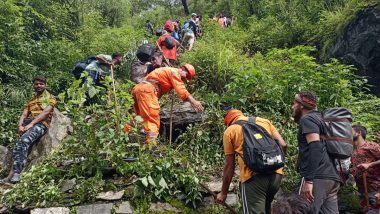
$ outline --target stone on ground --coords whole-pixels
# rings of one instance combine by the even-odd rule
[[[123,202],[118,206],[116,210],[116,214],[132,214],[133,212],[133,208],[129,201],[125,201]]]
[[[217,181],[213,181],[205,183],[205,184],[211,191],[216,192],[220,192],[222,187],[222,180],[215,180]],[[228,191],[233,191],[233,190],[235,187],[233,183],[231,183],[229,187]]]
[[[109,204],[94,204],[82,206],[79,206],[77,209],[77,214],[111,214],[112,209],[113,205],[112,203],[107,203]]]
[[[227,197],[225,202],[227,205],[234,206],[239,203],[238,197],[237,195],[233,193],[229,193],[228,195],[227,193]],[[205,207],[207,207],[216,204],[215,200],[213,196],[208,196],[204,198],[203,203]]]
[[[225,203],[228,205],[233,206],[237,204],[238,204],[238,196],[235,194],[227,194],[227,197]]]
[[[62,192],[66,192],[73,189],[75,187],[76,183],[76,179],[74,178],[70,180],[66,180],[62,187],[61,187],[60,191]]]
[[[106,192],[102,192],[97,195],[96,197],[97,199],[108,200],[118,200],[122,198],[124,194],[124,190],[117,192],[110,191]]]
[[[164,203],[158,202],[159,203],[154,203],[150,204],[150,206],[149,211],[162,213],[167,212],[181,213],[182,211],[179,209],[174,207],[168,203]]]
[[[39,208],[31,210],[31,214],[69,214],[70,212],[70,210],[68,208],[64,207],[52,207],[50,208]]]

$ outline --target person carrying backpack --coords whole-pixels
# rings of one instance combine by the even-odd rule
[[[111,55],[100,54],[96,56],[96,59],[86,66],[85,71],[87,71],[92,78],[93,78],[95,85],[105,87],[101,82],[103,80],[104,76],[110,75],[111,66],[115,67],[121,64],[123,57],[124,56],[120,53],[114,53]]]
[[[182,30],[182,43],[185,48],[190,51],[193,47],[195,40],[195,36],[192,30],[188,28],[186,30],[186,28]]]
[[[162,36],[160,36],[156,42],[156,44],[162,52],[165,58],[169,60],[173,65],[173,63],[175,64],[177,60],[177,40],[171,35],[174,30],[174,26],[171,20],[169,20],[165,23],[164,28],[165,32],[166,31]]]
[[[275,195],[279,189],[283,173],[283,152],[286,148],[286,144],[279,133],[269,120],[258,117],[247,118],[240,110],[233,109],[228,111],[224,118],[224,122],[227,128],[224,133],[223,140],[224,152],[226,157],[223,174],[223,182],[221,192],[216,196],[216,201],[221,204],[226,201],[227,194],[235,169],[235,157],[237,154],[240,171],[240,187],[243,210],[244,214],[248,213],[251,214],[257,213],[259,214],[271,212],[271,204]],[[245,151],[253,151],[252,145],[258,151],[269,155],[258,155],[255,153],[250,153]],[[260,146],[270,147],[271,149],[268,154],[266,149]],[[258,168],[260,172],[256,172],[251,168]]]
[[[291,109],[292,109],[293,118],[299,125],[297,139],[298,137],[299,155],[299,170],[302,178],[299,193],[311,203],[311,209],[312,213],[339,214],[338,207],[337,195],[340,185],[341,180],[332,158],[327,151],[326,144],[322,139],[322,137],[325,133],[325,126],[321,114],[317,110],[317,97],[313,92],[303,91],[295,95]]]

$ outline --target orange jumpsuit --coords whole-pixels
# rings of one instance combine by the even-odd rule
[[[159,114],[160,108],[158,100],[162,95],[167,93],[173,88],[182,100],[186,101],[190,95],[190,94],[186,89],[184,82],[183,82],[179,73],[179,69],[167,67],[158,68],[153,71],[144,78],[144,81],[136,85],[132,90],[132,94],[135,102],[134,107],[135,113],[143,118],[143,126],[148,138],[157,138],[158,134],[159,134],[160,120]]]
[[[159,45],[166,59],[173,60],[177,60],[177,45],[175,40],[174,37],[172,37],[174,45],[175,46],[171,49],[166,48],[165,44],[165,40],[167,36],[171,36],[167,33],[165,33],[165,34],[159,37],[156,44]]]

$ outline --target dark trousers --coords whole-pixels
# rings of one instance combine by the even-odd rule
[[[340,185],[340,183],[336,181],[332,180],[322,179],[314,179],[313,182],[313,192],[314,200],[312,204],[311,205],[311,210],[313,214],[339,214],[338,205],[338,198],[337,196]]]
[[[15,173],[21,173],[22,169],[23,169],[26,163],[27,157],[33,145],[45,134],[47,130],[46,126],[41,123],[38,123],[26,131],[18,140],[13,151],[13,169]]]
[[[275,195],[279,189],[281,183],[282,175],[278,174],[270,174],[264,175],[259,174],[254,176],[246,182],[240,184],[240,190],[243,208],[243,214],[271,214],[271,204],[273,200]]]

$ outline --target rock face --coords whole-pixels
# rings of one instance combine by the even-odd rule
[[[9,167],[10,169],[11,161],[10,163],[11,157],[11,152],[7,147],[1,146],[0,147],[0,170],[4,170],[8,171]]]
[[[71,123],[70,119],[64,115],[55,108],[53,115],[51,123],[48,132],[42,137],[38,143],[34,145],[31,152],[28,157],[27,168],[36,163],[43,157],[50,152],[53,148],[57,147],[60,143],[68,134],[72,130]]]
[[[359,12],[356,17],[351,23],[347,25],[342,36],[336,40],[335,44],[327,51],[327,57],[330,58],[332,57],[337,58],[346,63],[354,65],[358,70],[358,75],[364,76],[368,77],[368,83],[373,86],[370,90],[379,97],[380,95],[380,36],[380,10],[375,8],[368,8]]]

